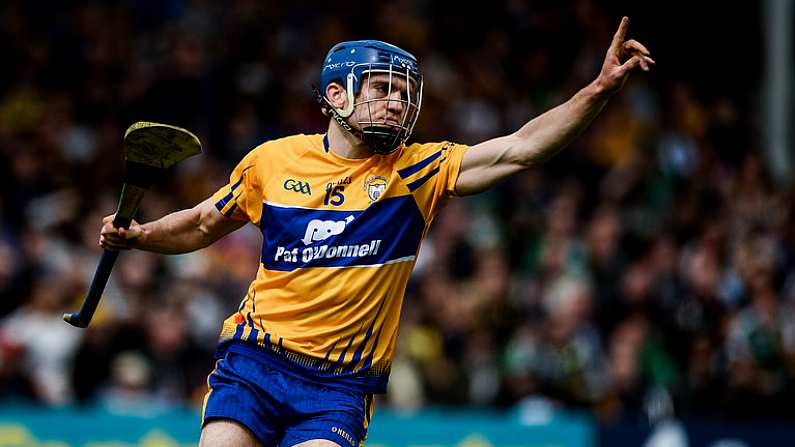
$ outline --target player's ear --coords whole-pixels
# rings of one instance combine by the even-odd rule
[[[339,109],[345,109],[347,105],[347,96],[346,91],[342,85],[336,82],[330,82],[326,88],[325,94],[328,101],[334,108]]]

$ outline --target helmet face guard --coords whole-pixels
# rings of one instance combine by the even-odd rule
[[[392,45],[377,41],[357,41],[338,44],[330,51],[323,69],[321,83],[324,90],[332,82],[338,82],[344,86],[347,94],[347,106],[343,109],[334,108],[325,96],[325,90],[321,93],[316,88],[316,95],[325,113],[332,116],[341,126],[365,143],[377,154],[389,154],[401,146],[411,135],[421,110],[423,81],[415,59],[412,55]]]
[[[422,97],[422,78],[418,81],[413,78],[407,69],[398,71],[391,65],[386,69],[373,67],[373,63],[368,65],[362,73],[365,77],[361,91],[359,102],[355,102],[352,90],[348,94],[348,102],[354,104],[354,109],[359,106],[366,107],[366,112],[354,123],[362,132],[372,151],[379,154],[389,153],[395,150],[407,140],[412,133],[420,112]],[[373,88],[374,81],[379,84],[379,88]],[[395,85],[400,82],[402,86]]]

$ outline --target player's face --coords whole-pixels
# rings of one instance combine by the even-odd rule
[[[362,128],[370,126],[392,126],[403,127],[410,121],[411,115],[418,113],[418,89],[416,83],[411,79],[411,85],[407,85],[405,76],[394,73],[374,73],[365,77],[362,81],[362,88],[355,101],[356,105],[350,122]]]

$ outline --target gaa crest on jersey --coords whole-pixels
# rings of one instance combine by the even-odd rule
[[[386,188],[387,184],[387,178],[380,176],[370,176],[364,183],[364,188],[372,202],[377,201],[383,194]]]
[[[283,189],[307,195],[312,195],[310,182],[306,181],[297,180],[289,178],[284,181],[283,185]]]

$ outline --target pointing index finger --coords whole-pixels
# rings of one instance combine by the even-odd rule
[[[620,25],[613,38],[610,49],[612,53],[620,54],[621,48],[623,44],[628,23],[628,17],[624,16],[621,21]]]

